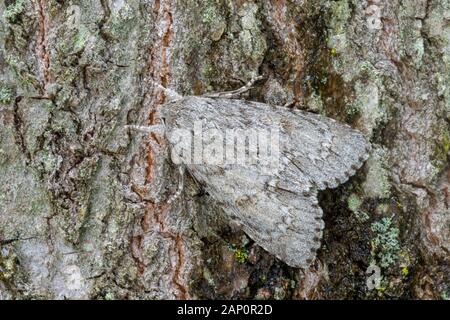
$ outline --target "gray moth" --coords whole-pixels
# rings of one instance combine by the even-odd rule
[[[164,133],[171,148],[172,160],[187,170],[190,175],[217,201],[221,203],[226,214],[233,220],[239,223],[246,234],[267,251],[293,267],[307,268],[315,258],[316,252],[320,247],[324,227],[323,214],[318,202],[318,191],[336,187],[345,182],[362,166],[370,151],[370,145],[363,134],[330,118],[309,112],[242,100],[224,98],[219,93],[216,97],[194,96],[180,97],[166,104],[161,110],[161,115],[164,125]],[[203,142],[208,146],[212,140],[221,141],[216,135],[206,135],[212,132],[239,132],[232,139],[236,138],[250,128],[256,132],[276,132],[277,141],[266,138],[269,144],[276,142],[276,166],[268,169],[267,162],[263,163],[257,158],[261,150],[251,150],[249,141],[245,140],[245,155],[248,161],[244,164],[225,161],[208,162],[208,158],[193,159],[192,154],[186,151],[188,146],[195,148],[195,126],[202,137],[209,136]],[[228,145],[227,134],[224,134],[225,139],[222,145]],[[227,157],[219,153],[220,160]],[[153,128],[147,127],[146,131],[153,131]],[[236,147],[231,144],[234,151],[236,154]],[[135,130],[144,128],[135,126]],[[186,138],[191,133],[191,139]]]

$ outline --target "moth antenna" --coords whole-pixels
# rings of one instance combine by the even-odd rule
[[[179,166],[179,175],[180,175],[179,179],[178,186],[177,190],[175,194],[171,196],[167,202],[169,204],[173,203],[181,194],[184,188],[184,170],[183,166]]]
[[[203,97],[216,98],[233,98],[237,97],[241,94],[251,89],[256,81],[263,79],[263,76],[259,75],[260,76],[255,76],[244,86],[236,90],[223,92],[215,93],[204,94]]]
[[[179,100],[183,98],[183,96],[171,89],[165,87],[153,80],[150,80],[152,84],[153,84],[160,89],[165,93],[169,101],[171,102]]]
[[[165,128],[163,125],[159,124],[155,125],[146,126],[134,125],[125,125],[124,127],[127,129],[148,133],[153,133],[161,136],[165,134]]]

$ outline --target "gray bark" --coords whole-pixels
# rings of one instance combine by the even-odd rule
[[[450,291],[449,267],[450,231],[448,154],[450,147],[450,2],[446,0],[329,0],[265,1],[103,0],[97,1],[1,0],[0,11],[0,299],[42,298],[97,299],[254,298],[298,299],[337,298],[448,298]],[[294,100],[294,107],[326,115],[362,131],[372,144],[371,157],[351,180],[336,190],[322,191],[320,203],[325,214],[324,238],[316,260],[308,271],[289,267],[253,243],[242,230],[229,223],[220,206],[207,196],[199,194],[193,181],[188,181],[182,197],[170,205],[165,202],[176,190],[178,174],[167,158],[167,145],[155,135],[131,134],[123,127],[128,124],[158,124],[158,112],[167,98],[154,82],[187,96],[236,89],[258,72],[266,78],[242,98],[280,105]],[[368,289],[366,269],[373,263],[381,268],[382,280],[374,289]]]

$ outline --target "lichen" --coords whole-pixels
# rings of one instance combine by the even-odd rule
[[[409,275],[409,271],[408,267],[403,267],[401,271],[403,277],[407,277]]]
[[[6,281],[11,279],[14,275],[16,270],[17,262],[17,257],[12,250],[9,249],[5,247],[0,246],[0,280]]]
[[[265,102],[269,104],[276,105],[283,105],[292,101],[293,101],[293,97],[292,93],[285,89],[279,81],[273,80],[268,80],[265,86],[264,95]],[[308,107],[312,107],[312,103],[311,106],[308,102]],[[309,99],[312,100],[312,94]],[[320,97],[317,98],[320,100]]]
[[[3,16],[7,21],[11,23],[15,23],[18,19],[19,16],[23,13],[24,9],[24,1],[22,0],[16,0],[16,1],[8,6],[3,14]]]
[[[5,56],[5,62],[13,72],[17,78],[20,84],[21,84],[25,87],[31,87],[40,88],[40,84],[36,77],[28,71],[28,68],[25,62],[18,60],[15,55],[10,54]]]
[[[394,224],[393,226],[392,218],[384,218],[380,221],[374,222],[371,226],[371,230],[374,234],[374,235],[371,241],[371,246],[372,248],[371,253],[372,257],[376,262],[380,266],[384,268],[388,268],[394,264],[398,260],[399,256],[400,249],[399,236],[399,230]]]
[[[406,20],[405,25],[401,30],[401,35],[404,45],[401,50],[401,55],[408,58],[412,59],[413,62],[416,68],[421,68],[423,58],[425,51],[424,39],[422,37],[422,21],[418,20]]]
[[[411,259],[410,256],[408,252],[403,250],[400,250],[398,257],[399,257],[398,261],[401,269],[401,274],[404,279],[408,278],[408,277],[410,274]]]
[[[239,34],[239,44],[235,48],[237,57],[236,58],[244,56],[251,60],[255,66],[259,66],[263,59],[267,49],[267,45],[263,34],[261,30],[261,21],[257,18],[258,6],[253,3],[246,3],[241,9],[239,13],[241,25],[242,29]],[[256,70],[252,71],[256,73]]]
[[[348,206],[351,211],[354,212],[358,211],[362,203],[362,200],[355,194],[351,194],[348,199]]]
[[[424,28],[430,40],[440,45],[441,55],[438,59],[441,61],[439,69],[437,71],[436,77],[438,81],[438,94],[443,98],[447,115],[447,117],[450,117],[450,85],[449,87],[450,79],[450,24],[448,24],[450,17],[450,1],[440,1],[429,8],[428,16],[424,23]]]
[[[319,95],[314,92],[313,92],[308,99],[307,102],[308,111],[319,113],[323,113],[324,111],[324,105],[322,99]]]
[[[344,52],[347,46],[346,31],[347,22],[350,17],[350,9],[347,0],[341,0],[332,2],[330,7],[329,34],[327,41],[327,45],[332,51],[332,55],[336,56],[338,52]]]
[[[389,209],[390,209],[388,204],[384,203],[379,203],[376,207],[375,212],[380,215],[382,216],[388,213]]]
[[[337,56],[337,52],[336,48],[331,48],[330,53],[331,56],[333,57]]]
[[[436,169],[437,174],[441,172],[447,165],[447,159],[449,154],[450,148],[450,133],[445,123],[437,125],[436,131],[434,135],[436,137],[436,141],[433,159],[433,164]]]
[[[368,197],[375,198],[385,199],[390,197],[391,191],[390,174],[388,170],[389,166],[388,161],[388,151],[383,147],[375,147],[373,152],[367,163],[368,172],[367,173],[366,180],[363,185],[365,191]]]
[[[274,296],[273,296],[275,300],[281,300],[285,299],[286,295],[286,290],[282,287],[275,287],[274,290]]]
[[[81,51],[85,46],[90,35],[88,30],[86,28],[82,27],[80,27],[80,28],[75,36],[73,40],[73,52],[71,53],[75,53]]]
[[[0,165],[2,165],[7,162],[8,157],[7,153],[2,149],[0,149]]]
[[[131,6],[125,2],[121,2],[121,5],[111,10],[111,16],[108,20],[103,29],[108,33],[114,38],[119,39],[126,37],[130,37],[130,32],[132,32],[134,24],[136,17],[136,10]]]
[[[207,282],[210,286],[215,287],[215,283],[214,278],[208,268],[205,267],[203,271],[203,277]]]
[[[361,111],[359,107],[355,105],[350,105],[350,106],[346,108],[347,117],[352,118],[360,114],[360,110]]]
[[[446,300],[446,301],[450,300],[450,294],[446,291],[445,291],[441,293],[441,298],[442,300]]]
[[[113,292],[107,292],[104,297],[105,300],[115,300],[115,296]]]
[[[357,220],[361,222],[366,222],[369,218],[368,214],[360,209],[363,202],[361,198],[357,195],[353,193],[349,197],[347,201],[348,207],[354,214]]]
[[[211,79],[215,78],[217,76],[217,72],[216,68],[212,65],[211,64],[207,64],[207,65],[203,67],[202,71],[202,75],[206,78]]]
[[[370,135],[373,133],[374,129],[386,121],[388,117],[384,108],[381,102],[381,94],[377,78],[372,80],[369,84],[362,81],[358,81],[355,85],[355,93],[356,99],[347,109],[349,114],[357,114],[361,115],[359,122],[361,129]],[[368,71],[362,70],[364,74]],[[374,75],[369,75],[370,77],[374,77]]]
[[[10,88],[4,87],[0,87],[0,104],[2,104],[6,105],[10,103],[11,103],[12,99],[12,91]]]
[[[215,22],[218,18],[216,7],[212,5],[210,5],[205,8],[204,9],[202,13],[202,22],[207,24],[211,24]]]
[[[234,252],[234,256],[237,262],[241,264],[243,264],[247,262],[248,258],[248,250],[242,247],[238,247],[236,244],[231,244],[228,246],[231,251]]]
[[[245,250],[239,249],[238,248],[235,252],[235,257],[238,262],[242,264],[247,262],[248,258],[248,254]]]

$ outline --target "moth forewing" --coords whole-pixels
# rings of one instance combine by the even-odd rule
[[[367,158],[370,146],[362,134],[346,125],[320,115],[252,102],[219,98],[185,97],[164,107],[167,132],[179,132],[169,139],[177,161],[184,164],[197,181],[201,182],[208,193],[222,204],[224,211],[239,221],[245,231],[256,243],[288,264],[295,267],[307,267],[315,257],[315,252],[319,248],[323,230],[322,211],[317,202],[317,190],[336,186],[346,181],[360,167]],[[181,139],[189,134],[190,138]]]

